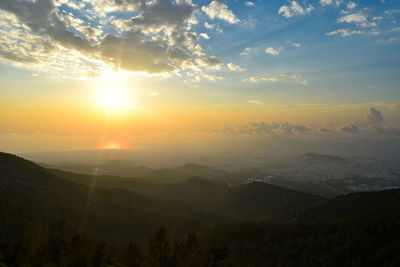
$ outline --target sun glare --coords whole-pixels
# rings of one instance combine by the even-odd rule
[[[122,109],[126,104],[126,96],[125,91],[121,88],[117,86],[112,86],[110,87],[105,87],[101,90],[100,95],[100,100],[102,107],[110,111]]]
[[[121,149],[122,147],[122,145],[118,142],[114,140],[110,140],[106,142],[101,146],[101,149],[107,149],[111,150],[116,149]]]

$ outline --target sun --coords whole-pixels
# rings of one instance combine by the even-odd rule
[[[108,109],[106,110],[112,111],[119,110],[125,107],[126,103],[126,96],[125,92],[121,87],[115,86],[108,86],[110,87],[105,87],[101,89],[100,94],[100,102],[103,108]]]
[[[108,140],[108,141],[104,143],[101,147],[101,149],[112,150],[118,149],[122,149],[122,147],[121,143],[115,140]]]

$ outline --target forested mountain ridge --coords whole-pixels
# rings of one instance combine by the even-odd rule
[[[177,183],[165,184],[149,182],[142,179],[108,176],[92,176],[43,169],[35,164],[10,154],[0,153],[0,267],[3,263],[12,266],[263,266],[399,266],[400,259],[400,190],[392,190],[344,195],[329,200],[277,186],[261,183],[252,183],[231,188],[200,177],[193,177]],[[117,185],[130,185],[131,189],[119,189]],[[167,229],[156,230],[160,225]],[[133,185],[140,188],[136,192]],[[199,232],[197,236],[189,232]]]

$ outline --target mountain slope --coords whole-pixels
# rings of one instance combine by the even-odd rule
[[[293,213],[302,209],[325,201],[325,199],[321,197],[288,189],[286,188],[269,184],[256,182],[235,187],[224,197],[224,204],[232,211],[241,215],[249,220],[266,220],[274,217],[278,217],[286,214]]]
[[[162,225],[176,229],[174,234],[178,235],[201,229],[208,225],[225,222],[226,219],[217,214],[213,214],[198,210],[194,210],[185,204],[157,199],[122,189],[111,190],[98,188],[91,188],[62,179],[35,164],[10,154],[0,153],[0,208],[1,234],[7,234],[20,233],[31,222],[38,221],[38,222],[62,219],[72,228],[84,230],[110,240],[130,239],[139,241],[137,243],[145,242],[149,233],[157,226]]]

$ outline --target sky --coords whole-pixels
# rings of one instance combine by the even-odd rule
[[[91,149],[134,149],[169,143],[224,140],[232,136],[264,139],[280,137],[297,139],[362,138],[374,138],[380,140],[395,140],[400,134],[400,0],[364,1],[326,0],[278,1],[256,0],[252,1],[128,0],[1,0],[0,5],[0,150],[17,153],[36,151]]]

